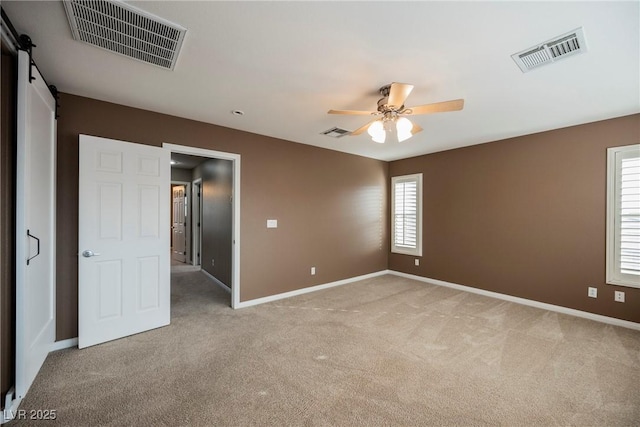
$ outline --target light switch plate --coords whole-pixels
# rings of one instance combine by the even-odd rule
[[[277,219],[267,219],[267,228],[276,228],[278,227],[278,223]]]

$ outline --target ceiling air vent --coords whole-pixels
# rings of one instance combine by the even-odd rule
[[[336,138],[339,138],[346,135],[350,133],[350,132],[344,129],[343,129],[335,127],[332,128],[327,130],[321,133],[321,134]]]
[[[516,63],[523,72],[527,72],[542,65],[549,64],[576,54],[586,52],[587,48],[582,27],[579,28],[538,45],[512,55],[511,56]]]
[[[68,17],[74,39],[148,63],[167,69],[173,70],[186,32],[184,28],[117,0],[65,0],[63,3]]]

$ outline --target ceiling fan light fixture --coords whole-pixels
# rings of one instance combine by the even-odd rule
[[[373,141],[380,143],[384,143],[386,138],[385,126],[381,120],[376,120],[369,126],[367,132],[371,136]]]
[[[410,138],[413,134],[412,133],[413,126],[412,122],[408,119],[404,117],[401,117],[397,120],[396,125],[398,141],[401,142],[405,140]]]
[[[410,107],[405,107],[405,100],[413,89],[413,85],[394,82],[379,89],[382,98],[378,102],[377,111],[347,110],[328,110],[328,114],[377,116],[373,122],[369,122],[349,133],[352,136],[361,135],[366,129],[374,142],[385,143],[387,132],[394,141],[402,142],[423,130],[420,126],[412,122],[403,115],[429,114],[462,110],[464,106],[464,99],[459,99]]]
[[[392,119],[387,119],[383,120],[383,124],[384,130],[386,133],[391,134],[396,131],[395,120],[396,119],[390,118]]]
[[[381,135],[377,135],[373,137],[372,138],[373,141],[381,144],[385,142],[386,137],[387,136],[383,134]]]

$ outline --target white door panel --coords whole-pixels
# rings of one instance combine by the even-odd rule
[[[41,75],[34,66],[31,71],[36,80],[29,82],[29,56],[25,51],[19,51],[18,66],[17,158],[16,179],[17,192],[16,211],[16,398],[22,399],[30,387],[51,348],[55,340],[55,184],[56,134],[55,101]]]
[[[82,348],[167,325],[170,321],[169,196],[166,190],[170,185],[170,152],[160,148],[89,136],[80,134],[79,220],[79,347]],[[91,251],[93,256],[85,256],[85,251]]]

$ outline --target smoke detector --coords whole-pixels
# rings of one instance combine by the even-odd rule
[[[177,24],[170,22],[118,0],[64,0],[63,2],[74,39],[141,61],[167,69],[173,70],[186,33],[186,29]]]
[[[572,31],[512,55],[511,56],[523,73],[525,73],[535,68],[545,65],[550,64],[577,54],[583,53],[587,51],[587,46],[582,26]]]

